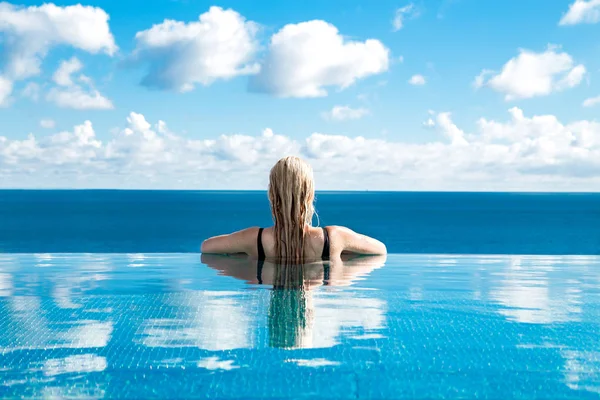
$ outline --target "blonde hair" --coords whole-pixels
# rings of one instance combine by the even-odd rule
[[[289,156],[281,159],[274,165],[270,172],[269,187],[268,192],[274,224],[274,232],[276,253],[279,258],[295,263],[302,263],[304,258],[305,234],[305,225],[312,225],[312,219],[315,212],[313,203],[314,199],[314,184],[312,167],[299,157]]]

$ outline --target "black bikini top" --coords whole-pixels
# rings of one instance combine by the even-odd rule
[[[324,260],[329,260],[330,253],[330,249],[329,238],[327,228],[323,227],[324,240],[324,244],[321,259]],[[258,260],[265,260],[265,255],[264,248],[262,242],[262,233],[265,228],[260,228],[257,237]]]
[[[264,228],[260,227],[257,237],[258,263],[257,261],[257,279],[259,284],[262,284],[262,269],[266,257],[265,256],[264,248],[262,242],[262,233]],[[330,254],[330,246],[328,233],[327,229],[323,227],[324,240],[324,244],[321,259],[325,261],[329,260]],[[324,268],[324,284],[327,285],[329,280],[329,265],[325,263]]]

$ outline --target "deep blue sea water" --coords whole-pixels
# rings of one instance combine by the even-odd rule
[[[540,194],[462,193],[350,192],[317,193],[317,208],[322,225],[343,225],[383,240],[391,253],[525,254],[600,254],[600,194]],[[201,241],[207,237],[257,225],[267,226],[272,224],[266,192],[145,191],[0,191],[0,252],[118,252],[198,252]]]

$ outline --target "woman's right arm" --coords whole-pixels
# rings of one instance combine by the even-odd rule
[[[386,246],[378,240],[365,235],[359,234],[348,228],[340,226],[333,227],[338,240],[335,241],[341,244],[341,252],[347,252],[368,255],[382,255],[387,254]]]

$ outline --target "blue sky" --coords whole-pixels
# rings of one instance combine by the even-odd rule
[[[598,126],[600,86],[600,4],[597,0],[515,1],[438,0],[428,1],[220,1],[136,1],[101,1],[81,3],[92,7],[68,13],[76,3],[57,3],[54,14],[37,2],[0,3],[0,75],[13,86],[8,95],[0,89],[0,137],[0,175],[3,187],[125,187],[262,188],[269,165],[280,156],[294,152],[311,160],[324,189],[477,190],[600,190],[600,130]],[[209,60],[225,46],[237,48],[228,57],[248,53],[222,67],[198,71],[198,64]],[[158,48],[153,41],[160,36],[148,30],[166,20],[178,21],[179,32],[169,31],[169,45]],[[34,62],[19,56],[30,52],[39,63],[38,71],[17,73],[11,66]],[[213,30],[232,28],[245,30],[242,36],[225,37],[221,42],[210,39]],[[304,54],[296,55],[299,38],[288,35],[295,28],[313,40]],[[76,127],[91,121],[94,141],[81,144]],[[61,85],[55,76],[64,61],[78,66]],[[216,22],[195,30],[199,16],[211,14]],[[53,31],[60,12],[63,34]],[[522,119],[511,117],[514,106],[524,115]],[[30,133],[35,136],[36,145],[24,143]],[[282,45],[275,49],[269,44],[278,36]],[[173,164],[188,157],[187,167]],[[176,73],[165,78],[163,66]],[[168,131],[158,128],[158,121],[165,121]],[[312,78],[301,78],[306,71],[313,71]],[[234,19],[218,20],[224,12]],[[474,83],[485,70],[480,86]],[[352,42],[361,48],[351,52]]]

